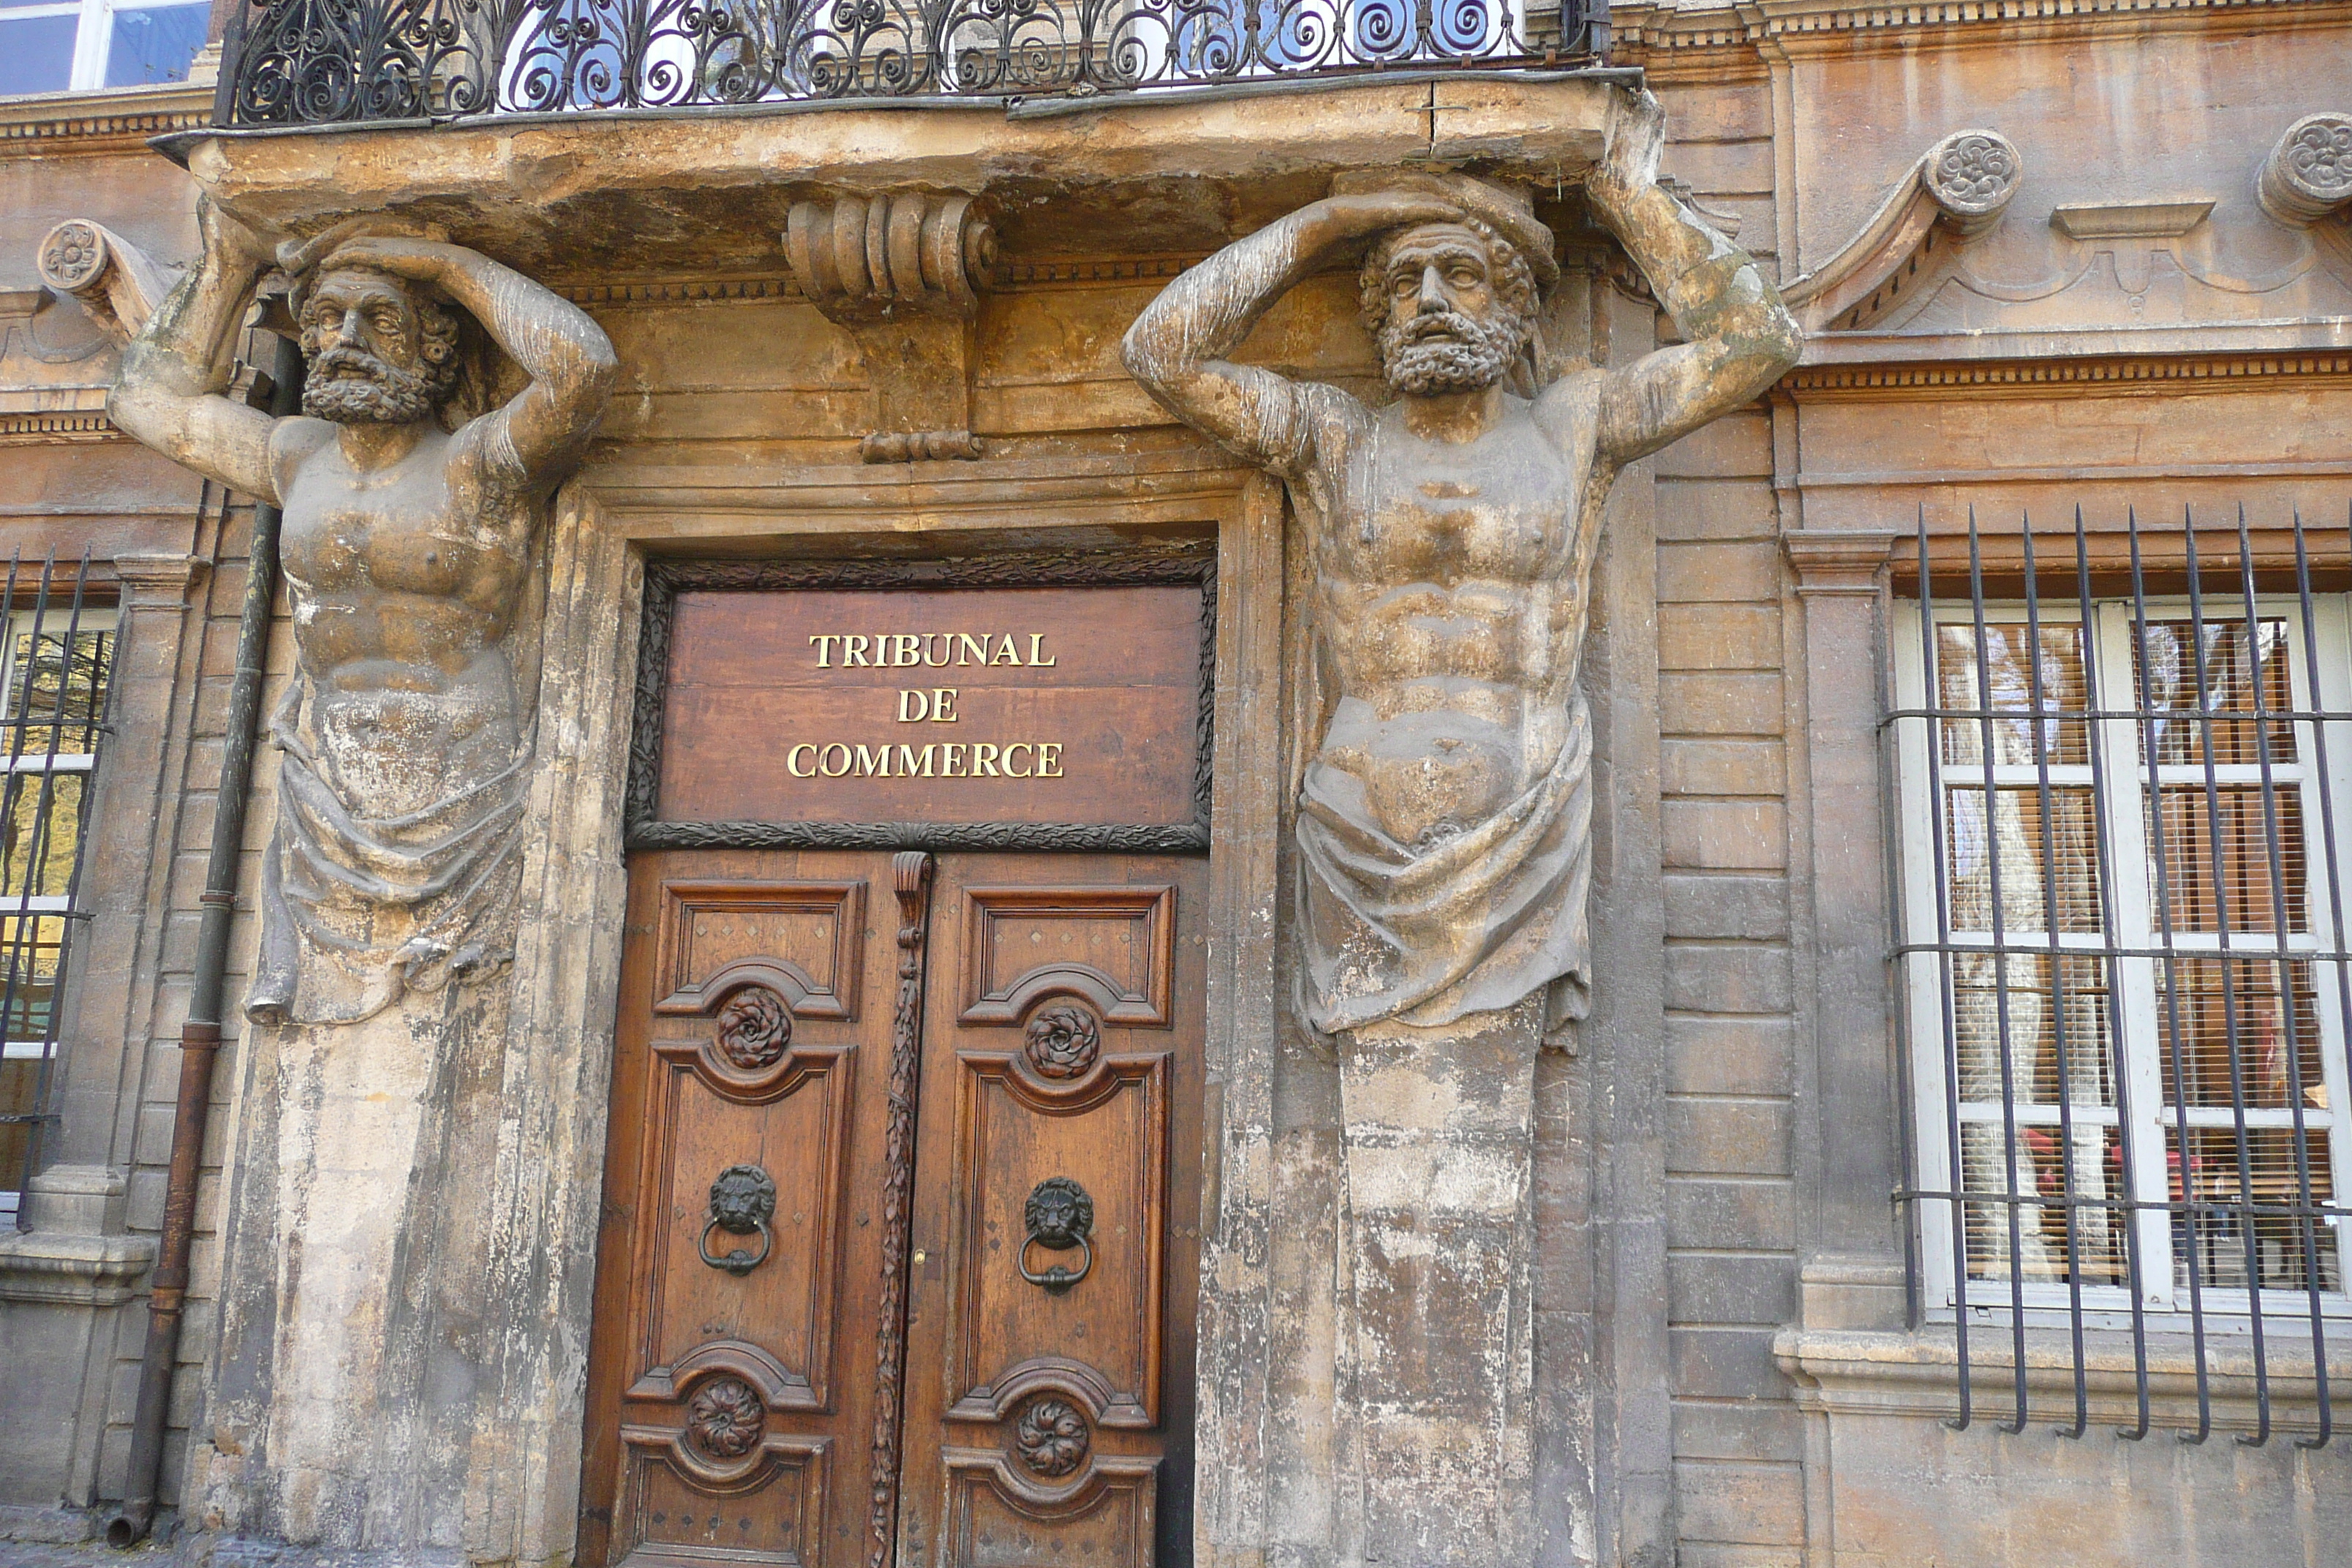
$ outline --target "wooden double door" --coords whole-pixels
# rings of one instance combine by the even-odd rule
[[[1132,1568],[1188,1562],[1202,1023],[1202,862],[1181,857],[734,850],[654,852],[633,859],[589,1394],[581,1561],[585,1564],[804,1564],[827,1568]]]

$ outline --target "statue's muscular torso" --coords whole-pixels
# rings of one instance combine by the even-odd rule
[[[303,668],[311,687],[310,719],[359,795],[380,815],[418,810],[508,764],[519,742],[513,676],[500,646],[516,613],[527,571],[531,506],[521,491],[486,481],[471,429],[454,437],[429,427],[405,454],[379,470],[362,471],[349,463],[328,421],[289,418],[275,432],[273,457],[284,501],[280,552]]]
[[[1425,440],[1406,428],[1400,404],[1376,411],[1328,401],[1308,471],[1298,476],[1317,500],[1327,534],[1318,541],[1318,637],[1339,690],[1316,764],[1352,779],[1373,823],[1409,846],[1476,825],[1524,792],[1550,768],[1567,734],[1589,585],[1592,531],[1582,525],[1602,499],[1595,484],[1594,417],[1600,375],[1588,372],[1559,381],[1535,405],[1511,398],[1502,418],[1478,439],[1458,445]],[[1326,790],[1349,788],[1327,773]]]

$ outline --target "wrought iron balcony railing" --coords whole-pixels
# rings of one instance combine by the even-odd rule
[[[1434,68],[1574,66],[1592,62],[1606,43],[1607,0],[243,0],[231,25],[214,120],[221,127],[257,127],[806,100],[1064,95]]]

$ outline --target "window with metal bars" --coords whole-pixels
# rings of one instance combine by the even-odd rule
[[[88,558],[73,564],[10,563],[7,573],[5,644],[0,647],[0,1218],[21,1222],[23,1193],[40,1163],[59,1026],[59,1003],[81,913],[78,902],[82,860],[115,651],[115,610],[88,602]]]
[[[1914,1117],[1909,1158],[1922,1300],[1958,1334],[1966,1424],[1971,1328],[2000,1334],[2003,1367],[2026,1364],[2028,1328],[2071,1330],[2077,1434],[2084,1420],[2086,1332],[2131,1331],[2142,1433],[2148,1428],[2149,1335],[2185,1334],[2195,1360],[2198,1436],[2210,1430],[2209,1343],[2226,1335],[2251,1348],[2261,1441],[2272,1429],[2270,1361],[2284,1348],[2316,1388],[2316,1423],[2298,1441],[2328,1438],[2327,1343],[2352,1330],[2344,1258],[2352,1137],[2343,1124],[2352,1070],[2340,819],[2352,812],[2352,625],[2344,594],[2315,591],[2313,542],[2299,518],[2257,549],[2243,516],[2224,526],[2127,527],[2094,545],[2079,517],[2065,533],[1968,529],[1965,567],[1917,531],[1917,597],[1897,602],[1895,747],[1903,934],[1897,952]]]

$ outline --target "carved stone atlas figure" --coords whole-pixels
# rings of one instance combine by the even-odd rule
[[[1311,600],[1298,610],[1311,654],[1294,696],[1308,750],[1296,800],[1299,1008],[1307,1024],[1339,1041],[1345,1159],[1343,1318],[1335,1351],[1337,1504],[1329,1551],[1338,1562],[1499,1563],[1533,1551],[1528,1185],[1533,1058],[1542,1034],[1584,1015],[1588,987],[1591,724],[1580,678],[1603,506],[1623,466],[1755,398],[1796,361],[1799,330],[1757,264],[1656,183],[1664,115],[1648,93],[1619,93],[1587,198],[1645,275],[1686,341],[1617,370],[1579,366],[1544,387],[1512,376],[1528,361],[1540,295],[1558,277],[1551,236],[1519,195],[1464,176],[1417,174],[1345,185],[1180,276],[1138,319],[1124,342],[1129,369],[1171,412],[1286,481],[1308,567]],[[1384,406],[1227,359],[1276,299],[1334,256],[1369,240],[1360,299],[1393,400]]]
[[[243,496],[278,502],[296,669],[272,727],[281,751],[278,814],[261,889],[261,949],[246,1010],[259,1024],[241,1040],[237,1175],[226,1205],[224,1282],[205,1438],[185,1512],[205,1538],[256,1540],[267,1560],[436,1568],[499,1555],[495,1471],[515,1391],[502,1380],[516,1301],[495,1291],[495,1182],[507,1061],[508,988],[486,984],[511,957],[536,688],[511,657],[532,587],[532,536],[597,422],[615,370],[604,332],[565,300],[469,248],[343,226],[279,252],[209,204],[200,211],[205,257],[127,349],[109,411],[132,435]],[[275,264],[289,276],[307,367],[302,416],[273,419],[224,396],[228,343],[264,271]],[[464,373],[478,328],[529,378],[503,405],[473,415]],[[722,1435],[743,1416],[740,1405],[711,1418]]]
[[[235,218],[207,204],[203,263],[127,350],[109,413],[125,431],[236,492],[281,505],[282,564],[293,616],[298,673],[271,724],[283,755],[278,833],[264,872],[262,956],[246,1006],[260,1021],[332,1024],[372,1016],[403,994],[497,973],[509,959],[530,726],[506,643],[524,595],[532,531],[600,417],[616,363],[604,331],[568,301],[468,248],[344,226],[276,255]],[[295,280],[293,306],[308,365],[301,416],[275,420],[225,396],[225,349],[261,273],[276,262]],[[468,418],[455,407],[466,322],[469,315],[530,378],[506,405]]]

